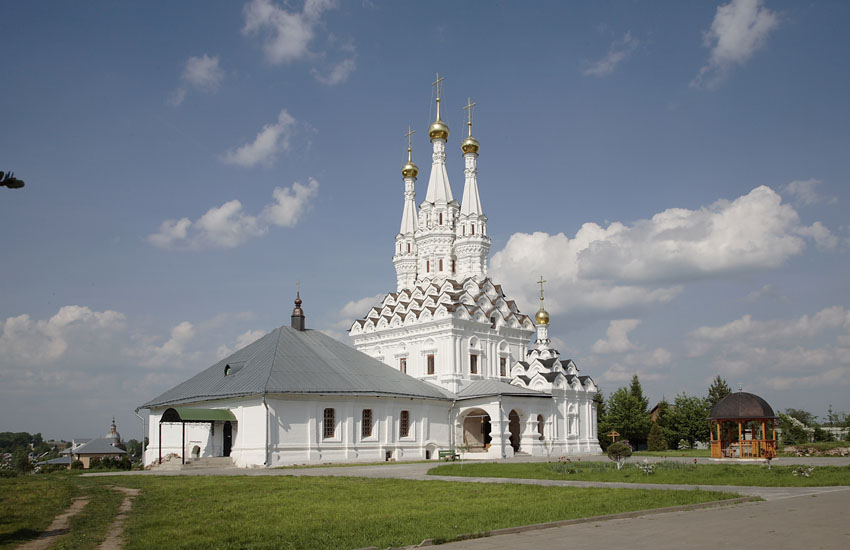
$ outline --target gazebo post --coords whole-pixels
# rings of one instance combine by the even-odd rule
[[[162,421],[160,418],[159,427],[158,443],[159,449],[159,464],[162,464],[162,439],[161,435],[162,431]]]
[[[181,463],[185,465],[185,438],[186,434],[185,429],[185,421],[181,421],[182,433],[182,446],[181,459]]]

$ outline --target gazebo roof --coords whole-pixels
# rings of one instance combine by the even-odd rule
[[[777,418],[771,406],[765,400],[758,396],[747,392],[736,392],[728,395],[715,404],[711,409],[709,417],[712,420],[768,419]]]

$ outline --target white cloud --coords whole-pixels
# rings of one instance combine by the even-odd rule
[[[224,72],[219,66],[219,60],[218,56],[211,57],[206,54],[200,57],[189,57],[186,62],[181,77],[181,84],[171,97],[172,104],[176,105],[180,105],[185,98],[190,89],[208,93],[216,91],[225,76]]]
[[[782,202],[780,196],[768,187],[762,186],[732,201],[722,200],[697,210],[672,208],[630,225],[615,221],[604,228],[592,222],[583,224],[573,239],[561,234],[533,233],[517,233],[511,236],[505,247],[492,256],[491,271],[495,279],[519,293],[516,298],[522,303],[533,304],[533,288],[529,274],[543,274],[549,281],[549,295],[558,297],[546,305],[552,312],[581,310],[588,311],[610,311],[671,301],[682,289],[683,285],[694,280],[716,278],[744,271],[778,267],[805,248],[805,235],[822,243],[829,242],[827,232],[817,223],[809,227],[802,225],[794,208]]]
[[[218,207],[211,208],[195,222],[187,218],[162,221],[159,231],[147,237],[147,241],[158,248],[192,250],[208,248],[230,248],[238,246],[251,238],[265,235],[271,226],[294,227],[298,222],[303,214],[309,210],[312,199],[318,195],[319,183],[311,177],[306,186],[296,182],[289,188],[276,188],[273,192],[274,202],[267,204],[258,216],[246,214],[240,201],[234,199]]]
[[[686,344],[690,357],[708,357],[719,372],[741,376],[748,375],[775,390],[822,387],[838,384],[845,385],[850,384],[850,311],[841,306],[832,306],[811,315],[804,315],[795,319],[754,320],[749,314],[720,326],[702,326],[688,334]]]
[[[219,359],[222,359],[254,342],[266,334],[266,331],[260,330],[250,330],[241,334],[237,337],[235,346],[231,348],[225,345],[219,346],[216,354]]]
[[[612,74],[618,65],[629,58],[639,44],[639,40],[631,36],[630,32],[626,32],[621,40],[616,40],[610,45],[608,53],[602,58],[592,63],[584,69],[583,75],[604,76]]]
[[[252,167],[258,164],[271,166],[279,153],[288,151],[290,147],[290,141],[294,134],[296,120],[284,108],[279,114],[275,123],[265,125],[256,136],[253,142],[245,144],[235,149],[228,150],[221,158],[222,162],[248,167]]]
[[[592,351],[599,354],[620,353],[634,349],[635,345],[629,340],[628,334],[641,323],[639,319],[622,319],[620,320],[612,320],[609,324],[606,335],[607,339],[600,339],[595,342],[592,347]]]
[[[813,179],[807,180],[795,180],[786,185],[782,188],[783,192],[795,198],[798,204],[807,205],[811,205],[821,203],[826,203],[833,204],[837,202],[837,197],[824,197],[817,192],[816,187],[822,184],[821,180]]]
[[[26,314],[8,318],[0,324],[0,363],[21,363],[31,365],[53,363],[64,357],[71,350],[79,350],[90,346],[99,339],[123,328],[125,319],[124,314],[110,310],[96,312],[85,306],[71,305],[62,307],[50,319],[34,321]]]
[[[244,6],[243,10],[245,21],[242,31],[246,36],[260,36],[267,61],[274,65],[284,65],[307,60],[323,64],[326,54],[321,45],[316,51],[311,51],[311,44],[315,44],[317,37],[317,30],[323,27],[322,20],[325,13],[337,7],[337,2],[333,0],[306,0],[301,11],[285,9],[268,0],[254,0]],[[313,66],[310,73],[320,82],[330,87],[344,82],[357,67],[353,55],[356,50],[352,42],[341,41],[334,35],[329,33],[326,38],[327,46],[348,56],[325,71],[321,71]]]
[[[697,88],[706,85],[710,87],[716,86],[724,80],[729,70],[735,65],[742,65],[759,49],[764,46],[770,32],[779,26],[779,14],[765,8],[762,0],[733,0],[727,4],[718,7],[710,29],[704,33],[703,42],[705,47],[711,48],[708,62],[700,70],[697,76],[691,81],[690,86]]]
[[[829,229],[824,226],[821,222],[817,221],[810,226],[804,226],[797,229],[798,234],[811,238],[815,241],[816,245],[819,250],[831,250],[837,247],[839,240]]]
[[[658,381],[664,379],[668,374],[669,366],[673,356],[667,349],[660,347],[651,350],[631,352],[626,354],[618,360],[612,362],[599,378],[599,383],[612,383],[619,384],[629,381],[635,373],[644,381]]]
[[[363,318],[371,307],[380,304],[385,296],[385,292],[372,296],[368,296],[360,299],[347,302],[341,309],[338,314],[338,321],[332,325],[332,328],[341,331],[346,331],[346,333],[356,319]],[[339,339],[337,331],[331,330],[333,337]]]
[[[323,84],[330,86],[336,85],[346,81],[356,68],[356,64],[354,58],[349,58],[335,64],[327,74],[323,74],[314,68],[311,72],[316,79]]]
[[[746,301],[751,302],[755,302],[763,298],[770,298],[783,303],[790,303],[788,297],[782,294],[775,289],[772,284],[765,284],[760,288],[748,294],[745,298]]]
[[[187,321],[183,321],[171,329],[169,339],[159,346],[150,344],[141,347],[130,351],[130,354],[139,358],[139,364],[146,367],[160,367],[170,365],[174,365],[185,360],[186,348],[189,343],[195,336],[195,330],[193,324]]]
[[[319,184],[315,179],[311,178],[306,186],[296,182],[289,188],[275,188],[273,195],[275,202],[265,206],[260,218],[270,224],[285,227],[294,227],[300,219],[301,215],[307,211],[307,205],[318,193]]]

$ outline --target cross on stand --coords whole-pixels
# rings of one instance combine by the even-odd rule
[[[545,280],[544,280],[541,274],[538,284],[540,284],[540,300],[543,301],[544,299],[544,283],[549,282]]]
[[[438,100],[441,98],[441,84],[445,79],[444,77],[440,77],[439,73],[436,73],[436,79],[432,84],[436,89],[436,96]]]

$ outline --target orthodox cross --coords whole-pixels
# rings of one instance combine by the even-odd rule
[[[432,84],[436,89],[436,96],[438,99],[441,98],[441,85],[445,78],[439,76],[439,73],[436,73],[436,80]]]
[[[468,104],[462,108],[468,112],[468,124],[470,132],[471,134],[472,119],[472,115],[473,107],[476,106],[476,103],[471,101],[471,98],[468,98]]]
[[[296,282],[297,290],[299,297],[300,295],[300,284],[301,286],[300,280]]]
[[[549,282],[545,280],[544,280],[541,274],[540,281],[539,279],[538,284],[540,284],[540,300],[543,301],[544,297],[543,298],[544,287],[544,283]]]
[[[408,140],[408,149],[411,150],[412,148],[412,135],[416,132],[412,130],[410,126],[409,125],[408,132],[404,135]]]

